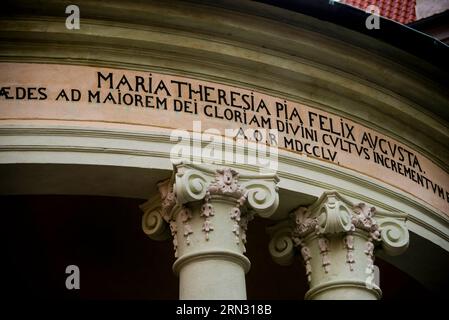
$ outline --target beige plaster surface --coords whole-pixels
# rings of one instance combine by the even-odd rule
[[[214,113],[216,109],[221,116],[227,108],[229,113],[239,112],[242,118],[244,112],[241,108],[215,103],[200,101],[198,97],[190,99],[185,89],[178,98],[176,87],[171,81],[180,81],[189,83],[195,88],[209,86],[213,88],[208,100],[217,100],[218,88],[226,93],[227,101],[230,105],[230,91],[236,92],[236,105],[241,105],[241,96],[245,94],[249,97],[253,97],[257,105],[262,99],[268,108],[261,108],[259,112],[246,110],[247,118],[270,119],[272,129],[276,128],[277,123],[289,124],[298,130],[297,134],[280,132],[277,141],[279,147],[291,151],[284,143],[284,138],[297,140],[300,145],[308,144],[308,151],[316,150],[318,157],[311,152],[296,152],[301,155],[333,163],[342,167],[351,169],[394,186],[424,201],[437,209],[449,214],[448,192],[449,188],[449,174],[430,160],[406,146],[371,129],[351,121],[300,103],[246,89],[183,77],[155,73],[92,67],[48,64],[0,63],[0,87],[11,87],[12,96],[16,87],[25,87],[44,88],[48,99],[6,99],[0,96],[0,120],[46,120],[88,122],[100,126],[114,125],[119,127],[160,128],[160,130],[177,129],[193,130],[193,121],[200,120],[202,131],[212,128],[218,129],[223,135],[225,129],[252,128],[261,128],[256,124],[243,124],[238,121],[205,116],[204,110]],[[119,86],[121,94],[138,94],[167,99],[167,110],[114,104],[110,102],[102,103],[88,102],[87,93],[89,89],[93,92],[99,91],[103,99],[110,92],[116,96],[119,90]],[[439,196],[438,188],[434,193],[431,184],[422,186],[403,175],[377,164],[373,160],[373,151],[412,169],[441,187],[443,194]],[[134,88],[133,80],[137,76],[152,79],[153,93],[130,91],[127,85],[119,83],[124,74]],[[63,88],[69,95],[72,88],[81,91],[80,101],[68,101],[55,99]],[[105,80],[98,89],[97,71],[105,75],[112,72],[114,80],[114,89],[110,89]],[[315,129],[317,141],[313,141],[308,137],[301,136],[299,116],[303,122],[303,128]],[[173,112],[174,99],[189,103],[189,112]],[[330,120],[335,132],[341,132],[340,123],[346,129],[351,126],[354,139],[330,132]],[[155,89],[162,79],[172,96],[167,96],[165,89],[154,94]],[[288,106],[287,122],[283,110],[277,114],[276,103]],[[347,147],[347,141],[355,143],[351,154],[342,150],[340,143]],[[333,161],[324,159],[323,154],[327,156],[335,152],[336,156]],[[354,150],[366,147],[360,157]],[[412,166],[416,156],[421,169]],[[399,147],[409,152],[402,151],[403,159],[398,151]],[[310,121],[310,113],[314,113],[312,125]],[[370,138],[362,143],[363,135]],[[33,97],[40,97],[36,91]],[[412,154],[409,163],[408,152]],[[375,147],[369,145],[377,142]],[[295,115],[293,109],[299,111]],[[197,104],[195,115],[195,101]],[[365,158],[367,153],[370,159]],[[267,124],[264,129],[269,129]]]

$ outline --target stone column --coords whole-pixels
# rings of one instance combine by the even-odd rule
[[[180,279],[180,299],[246,299],[245,273],[250,270],[250,261],[244,255],[248,224],[255,214],[267,217],[274,213],[278,205],[277,180],[275,175],[260,174],[252,175],[239,175],[235,170],[228,168],[214,170],[209,167],[181,163],[175,166],[175,173],[170,181],[159,184],[161,203],[159,209],[148,204],[144,205],[143,229],[151,238],[159,240],[165,238],[169,229],[172,236],[176,260],[172,267]]]
[[[374,253],[376,248],[384,250],[387,254],[394,255],[400,254],[407,248],[409,240],[408,230],[405,225],[405,215],[397,213],[376,212],[376,208],[360,203],[355,205],[345,199],[333,190],[323,194],[315,203],[308,207],[300,207],[292,213],[291,220],[282,222],[270,230],[272,237],[269,247],[271,255],[275,261],[283,265],[291,263],[295,247],[303,260],[310,289],[306,294],[305,299],[360,300],[372,300],[381,298],[381,290],[374,280]]]

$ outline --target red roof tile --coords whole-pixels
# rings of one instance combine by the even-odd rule
[[[416,14],[415,10],[416,4],[416,0],[343,0],[339,2],[364,10],[370,5],[374,5],[378,7],[380,12],[380,15],[384,17],[398,22],[403,24],[407,24],[412,22],[416,20]]]

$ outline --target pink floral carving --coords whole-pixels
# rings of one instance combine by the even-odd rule
[[[366,249],[364,252],[367,256],[367,265],[365,273],[370,274],[374,273],[374,243],[373,245],[372,241],[367,241],[366,245]]]
[[[346,257],[346,261],[348,264],[351,272],[352,271],[354,270],[354,266],[353,266],[355,262],[354,255],[354,240],[353,236],[349,234],[345,238],[344,236],[344,241],[345,247],[347,251]]]
[[[162,183],[158,185],[161,198],[161,216],[169,225],[171,233],[173,246],[174,246],[174,255],[176,259],[178,256],[178,246],[177,231],[177,227],[176,223],[172,218],[172,211],[177,202],[176,195],[173,190],[173,185],[166,183]]]
[[[304,263],[306,270],[306,275],[309,283],[311,281],[312,269],[310,260],[312,259],[311,255],[310,250],[303,241],[304,237],[313,232],[317,231],[318,227],[318,222],[317,218],[313,218],[307,217],[310,213],[306,207],[299,207],[294,213],[294,227],[292,233],[292,238],[294,245],[301,248],[301,253]],[[330,262],[326,260],[328,264],[326,265],[325,269],[326,271]],[[323,264],[324,267],[324,261]]]
[[[241,212],[239,207],[233,207],[231,210],[230,218],[233,220],[237,221],[237,222],[241,220]]]
[[[193,232],[191,225],[190,226],[189,221],[192,217],[192,214],[190,209],[186,207],[183,207],[181,211],[180,210],[181,219],[183,226],[184,231],[183,234],[186,239],[186,244],[189,245],[190,245],[190,235],[194,233]]]
[[[247,214],[243,214],[242,210],[247,200],[247,192],[239,185],[238,180],[239,175],[238,172],[230,168],[223,169],[220,169],[216,171],[215,179],[208,187],[204,201],[205,201],[203,208],[203,216],[207,217],[206,212],[212,211],[213,209],[210,203],[211,197],[214,195],[224,195],[236,198],[236,205],[230,210],[230,219],[234,221],[232,229],[236,239],[236,244],[240,244],[240,240],[241,238],[243,243],[246,243],[246,233],[248,225],[248,221],[253,217]]]
[[[171,220],[169,224],[170,228],[171,234],[173,238],[172,242],[174,247],[174,255],[176,259],[178,256],[178,249],[177,232],[177,226],[175,221]]]
[[[241,218],[240,223],[240,227],[242,231],[241,234],[242,243],[245,244],[247,243],[247,238],[246,233],[247,235],[248,226],[249,222],[254,219],[254,215],[252,212],[248,212]],[[246,252],[246,249],[244,245],[243,248],[244,252]]]
[[[213,207],[209,202],[205,202],[202,207],[201,216],[204,217],[209,217],[214,216],[214,211]]]
[[[161,191],[161,198],[162,200],[161,205],[162,217],[168,224],[171,219],[171,212],[173,208],[176,204],[176,196],[172,189],[172,185],[166,189],[164,187],[164,192]]]
[[[310,249],[306,246],[303,245],[301,249],[301,254],[305,264],[306,271],[306,275],[309,283],[311,282],[311,279],[312,269],[310,261],[312,258],[310,251]]]
[[[369,232],[370,236],[373,240],[380,241],[380,230],[379,226],[374,218],[376,210],[374,207],[368,207],[365,203],[360,203],[353,207],[354,214],[352,216],[353,229],[358,228]]]
[[[209,239],[209,232],[213,231],[214,229],[212,222],[207,218],[209,218],[215,215],[214,210],[212,204],[209,203],[210,198],[208,197],[205,201],[202,207],[201,216],[201,217],[205,217],[205,221],[203,223],[202,229],[206,234],[206,241],[210,240]]]
[[[330,261],[328,253],[329,251],[328,247],[329,245],[329,240],[323,237],[320,237],[318,240],[318,244],[321,256],[322,256],[322,265],[326,274],[327,273],[330,271]]]
[[[296,210],[294,214],[295,216],[295,222],[294,235],[299,237],[302,238],[311,233],[312,232],[316,231],[318,227],[318,222],[317,218],[310,218],[306,216],[309,214],[307,207],[301,207]]]
[[[213,194],[223,194],[230,195],[239,194],[240,190],[240,186],[238,184],[238,176],[239,176],[238,172],[230,168],[226,168],[224,169],[218,169],[216,172],[215,180],[210,184],[208,188],[208,192],[212,195]]]
[[[209,239],[209,232],[214,230],[214,228],[210,220],[206,218],[206,219],[203,224],[202,230],[206,233],[206,241],[210,240]]]

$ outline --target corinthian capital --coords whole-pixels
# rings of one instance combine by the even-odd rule
[[[272,237],[269,247],[271,255],[275,261],[283,265],[292,261],[295,246],[304,260],[307,277],[311,287],[306,297],[311,299],[320,298],[339,297],[328,293],[342,292],[341,288],[350,287],[363,298],[380,298],[380,290],[373,281],[374,277],[374,252],[376,247],[381,248],[388,254],[395,255],[402,253],[408,247],[409,235],[406,225],[406,215],[401,213],[391,213],[379,211],[363,203],[353,203],[349,201],[335,191],[323,192],[320,198],[308,207],[301,207],[293,211],[288,219],[269,229]]]
[[[217,168],[212,166],[176,163],[171,179],[157,185],[160,193],[158,202],[145,206],[145,214],[143,220],[143,229],[152,239],[161,239],[171,232],[176,260],[173,265],[173,271],[180,276],[180,299],[210,298],[217,299],[245,299],[246,295],[244,274],[250,269],[250,260],[244,255],[247,238],[246,234],[250,220],[257,214],[266,217],[271,216],[275,211],[279,202],[277,188],[278,179],[275,175],[241,174],[232,168]]]
[[[241,202],[245,202],[248,209],[256,214],[265,217],[269,217],[274,213],[277,208],[279,201],[277,184],[279,180],[275,174],[240,174],[235,170],[231,168],[215,168],[211,166],[180,163],[175,165],[175,174],[174,189],[178,203],[183,204],[194,201],[207,200],[212,196],[226,196],[236,198]]]
[[[154,231],[150,231],[149,225],[154,224],[153,220],[158,219],[157,222],[165,237],[169,229],[172,234],[176,257],[180,256],[178,251],[185,252],[184,247],[191,248],[193,243],[199,242],[200,234],[205,242],[214,241],[214,236],[221,228],[228,228],[239,248],[245,251],[246,235],[249,221],[256,215],[267,217],[271,216],[275,211],[279,202],[277,185],[278,179],[276,175],[264,174],[239,174],[234,168],[217,168],[205,165],[197,165],[181,162],[174,165],[174,171],[171,179],[158,184],[159,194],[157,205],[153,205],[151,215],[147,212],[144,216],[143,225],[144,232],[154,239],[163,237]],[[228,216],[223,224],[223,210]],[[222,212],[217,216],[218,211]]]

